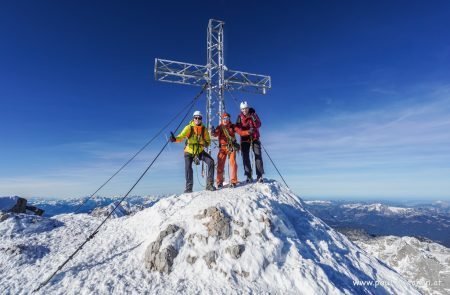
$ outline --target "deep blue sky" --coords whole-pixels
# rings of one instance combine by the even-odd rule
[[[206,62],[206,29],[209,18],[225,20],[225,64],[231,69],[271,75],[273,88],[266,96],[235,93],[235,97],[247,99],[257,110],[263,121],[262,140],[295,191],[305,197],[450,198],[450,101],[450,1],[249,1],[168,1],[161,3],[144,1],[2,1],[0,8],[0,195],[75,197],[91,193],[190,99],[198,92],[199,88],[153,81],[153,69],[155,57],[201,64]],[[137,188],[136,194],[150,194],[182,191],[184,185],[182,145],[172,145],[160,162]],[[162,138],[102,194],[123,194],[166,138]],[[267,178],[277,177],[266,158]],[[235,118],[237,112],[228,96],[229,110]],[[197,107],[204,110],[204,98]]]

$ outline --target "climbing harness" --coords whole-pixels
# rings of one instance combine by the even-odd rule
[[[225,125],[224,127],[222,124],[222,131],[226,137],[227,139],[227,147],[228,153],[231,153],[235,151],[239,151],[240,150],[240,146],[236,141],[236,139],[232,138],[229,133],[229,132]]]

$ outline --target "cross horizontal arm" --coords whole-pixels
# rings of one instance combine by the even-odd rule
[[[159,59],[155,59],[155,66],[154,70],[155,78],[158,81],[190,85],[199,86],[204,86],[205,83],[207,83],[207,68],[206,66],[187,63],[167,60]]]
[[[240,71],[226,70],[225,73],[225,83],[229,89],[234,90],[238,90],[251,92],[255,92],[261,94],[266,94],[266,91],[271,88],[271,78],[270,76],[255,74]]]

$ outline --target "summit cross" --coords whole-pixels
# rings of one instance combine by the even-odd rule
[[[260,94],[266,94],[267,90],[271,88],[271,77],[269,76],[249,73],[240,71],[229,70],[225,65],[224,58],[224,33],[223,28],[225,23],[222,21],[210,19],[208,24],[207,35],[207,65],[200,65],[155,58],[154,77],[158,81],[198,86],[206,86],[207,97],[206,104],[206,126],[209,130],[215,117],[220,118],[220,114],[225,113],[225,105],[224,96],[225,90],[235,90],[252,92]]]

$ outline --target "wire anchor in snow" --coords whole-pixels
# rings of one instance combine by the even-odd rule
[[[50,281],[70,260],[83,248],[85,244],[91,240],[96,236],[100,229],[132,191],[142,179],[144,176],[153,165],[165,149],[170,141],[168,139],[161,149],[148,166],[133,185],[129,190],[115,206],[113,209],[105,218],[101,223],[86,239],[60,266],[43,282],[35,289],[34,288],[33,293],[37,292],[50,282]],[[199,98],[204,91],[205,86],[198,95],[192,101],[189,106],[188,110],[176,128],[175,132],[179,129],[181,125],[189,114],[194,105],[195,101]],[[120,170],[113,175],[114,177]],[[104,186],[112,177],[103,185]],[[125,164],[127,164],[132,161],[130,161]]]

